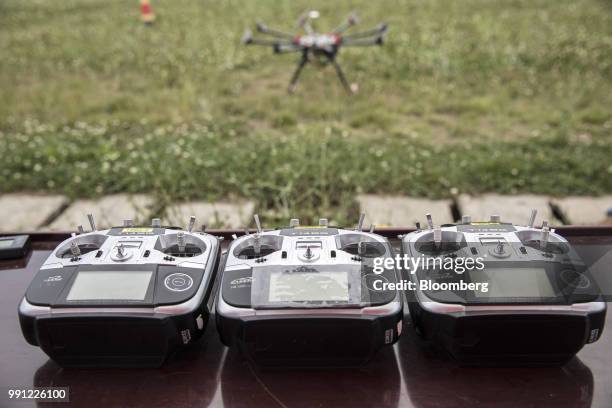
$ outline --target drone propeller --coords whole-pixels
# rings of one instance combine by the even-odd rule
[[[297,27],[303,28],[306,33],[311,34],[315,32],[310,22],[312,20],[319,19],[320,15],[319,11],[315,10],[311,10],[302,14],[298,19],[297,23]]]
[[[342,33],[351,27],[358,24],[360,20],[356,13],[352,12],[346,19],[345,21],[333,30],[334,35],[335,34],[340,34]]]
[[[253,41],[253,35],[252,31],[247,29],[244,33],[241,39],[241,42],[244,44],[251,44]]]

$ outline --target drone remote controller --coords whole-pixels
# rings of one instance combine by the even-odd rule
[[[289,365],[294,366],[357,365],[365,362],[382,346],[394,343],[400,335],[403,309],[400,293],[396,290],[372,291],[371,281],[377,278],[397,283],[398,273],[394,268],[379,276],[372,273],[372,262],[375,257],[392,257],[392,249],[385,238],[362,230],[363,215],[356,230],[329,227],[327,219],[321,219],[317,227],[301,227],[298,219],[292,219],[288,228],[266,231],[261,228],[259,218],[255,216],[257,232],[236,238],[229,247],[217,300],[216,315],[218,329],[224,345],[239,347],[248,358],[263,366]]]
[[[19,317],[24,336],[30,344],[40,346],[54,361],[66,366],[160,366],[169,354],[178,347],[191,344],[202,334],[209,315],[209,301],[220,254],[220,247],[217,237],[201,232],[194,232],[195,217],[191,217],[187,230],[173,229],[162,227],[159,219],[154,219],[150,227],[135,227],[131,220],[125,220],[123,226],[97,231],[93,216],[88,215],[92,231],[86,233],[80,225],[79,232],[60,244],[48,257],[31,283],[19,307]]]
[[[417,330],[426,338],[443,346],[453,357],[465,364],[551,365],[564,363],[575,355],[585,344],[597,341],[603,330],[606,307],[586,265],[568,242],[544,222],[541,228],[534,227],[536,214],[533,210],[527,226],[518,226],[503,222],[495,215],[487,222],[473,222],[468,215],[459,224],[436,227],[428,213],[428,228],[402,236],[402,252],[413,259],[421,258],[422,262],[416,270],[404,271],[405,278],[413,282],[416,289],[408,292],[410,314]],[[445,263],[454,264],[454,270],[441,267]]]

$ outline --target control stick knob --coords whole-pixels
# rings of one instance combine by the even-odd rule
[[[261,253],[261,237],[259,233],[256,233],[253,238],[253,247],[255,255],[259,256]]]
[[[183,253],[184,252],[185,252],[186,247],[185,236],[183,231],[179,231],[177,234],[177,243],[179,252]]]
[[[462,223],[465,224],[470,224],[471,222],[471,216],[469,215],[464,215],[462,218]]]
[[[290,220],[290,228],[292,228],[299,227],[300,223],[300,220],[296,218],[294,218]]]
[[[131,227],[135,224],[133,224],[133,220],[129,219],[125,219],[123,222],[123,226],[126,227]]]
[[[502,220],[501,219],[500,215],[491,215],[490,218],[490,222],[497,223],[498,223]]]
[[[153,218],[151,222],[151,226],[155,228],[157,228],[161,227],[161,219],[159,218]]]
[[[77,228],[79,234],[83,234],[85,233],[84,229],[82,225],[79,225]]]
[[[503,241],[500,241],[497,246],[495,250],[496,253],[499,254],[504,254],[505,250],[505,247]]]
[[[319,226],[323,227],[327,227],[329,224],[328,219],[326,218],[323,218],[319,219]]]
[[[441,228],[435,228],[433,232],[434,238],[435,247],[438,248],[440,247],[442,240],[442,232]]]
[[[117,251],[116,257],[119,258],[125,258],[127,254],[125,248],[123,244],[121,244],[116,247]]]
[[[314,256],[313,250],[312,252],[310,245],[309,247],[308,245],[304,254],[304,257],[307,259],[312,259]]]
[[[543,225],[543,227],[541,233],[540,244],[540,248],[545,251],[546,249],[547,251],[549,237],[550,229],[547,225]]]
[[[81,255],[81,252],[79,246],[78,246],[75,241],[71,242],[70,247],[71,254],[75,257],[77,257]]]

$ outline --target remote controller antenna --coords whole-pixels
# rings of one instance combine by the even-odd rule
[[[434,226],[432,217],[430,213],[427,213],[426,216],[428,227],[430,229],[434,229]]]
[[[93,214],[89,214],[87,215],[90,226],[92,231],[97,231],[97,230]]]
[[[84,229],[82,225],[78,225],[77,229],[79,234],[83,234],[85,233]]]
[[[181,253],[185,252],[186,247],[185,236],[183,231],[179,231],[177,234],[177,243],[179,252]]]
[[[254,216],[253,217],[256,225],[257,233],[260,234],[263,232],[263,231],[258,214],[254,214]]]
[[[440,247],[442,240],[442,232],[441,228],[435,228],[433,231],[435,247],[438,248]]]
[[[320,218],[319,221],[319,226],[324,227],[328,227],[329,223],[328,219],[326,218]]]
[[[548,226],[546,221],[544,221],[541,233],[540,244],[540,248],[545,251],[547,250],[550,230]]]
[[[300,223],[300,220],[297,218],[293,218],[290,220],[290,224],[289,227],[292,228],[299,227]]]
[[[499,223],[501,222],[501,218],[500,215],[497,215],[495,214],[490,216],[490,222],[495,223]]]
[[[191,233],[195,224],[196,220],[196,217],[194,215],[190,216],[190,217],[187,230]]]
[[[133,221],[130,219],[125,219],[123,222],[123,226],[126,227],[132,227],[133,225]]]
[[[155,228],[157,228],[161,227],[161,219],[159,218],[153,218],[151,222],[151,226]]]
[[[357,229],[358,231],[362,231],[363,227],[363,225],[365,218],[365,214],[363,211],[361,214],[360,212],[359,223],[358,221]]]
[[[537,209],[532,209],[528,224],[529,229],[530,228],[533,228],[535,223],[535,221],[537,214]]]
[[[372,233],[373,233],[375,228],[375,224],[370,224],[369,232]]]
[[[470,224],[471,222],[471,216],[469,215],[466,215],[462,216],[462,223],[465,224]]]
[[[73,256],[73,257],[77,257],[81,255],[81,252],[79,246],[73,240],[70,245],[70,249]]]

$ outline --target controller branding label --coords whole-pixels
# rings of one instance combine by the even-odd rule
[[[391,344],[393,340],[393,329],[389,329],[385,330],[385,339],[384,343],[387,344]]]
[[[233,280],[230,282],[230,286],[232,289],[241,288],[252,285],[253,279],[253,277],[241,277],[243,278],[238,278]]]
[[[191,334],[189,329],[186,329],[181,331],[181,335],[183,343],[183,344],[187,344],[190,342],[191,338]]]
[[[599,335],[599,329],[592,329],[590,332],[589,339],[588,337],[587,343],[592,343],[596,341],[598,339]]]
[[[154,229],[152,228],[132,227],[128,228],[123,228],[120,233],[122,234],[129,235],[135,234],[136,235],[141,235],[141,234],[145,235],[149,235],[154,233]]]
[[[473,222],[475,223],[458,225],[456,230],[460,232],[475,233],[484,233],[507,232],[513,232],[517,230],[513,225],[487,222],[478,222],[480,223]]]

